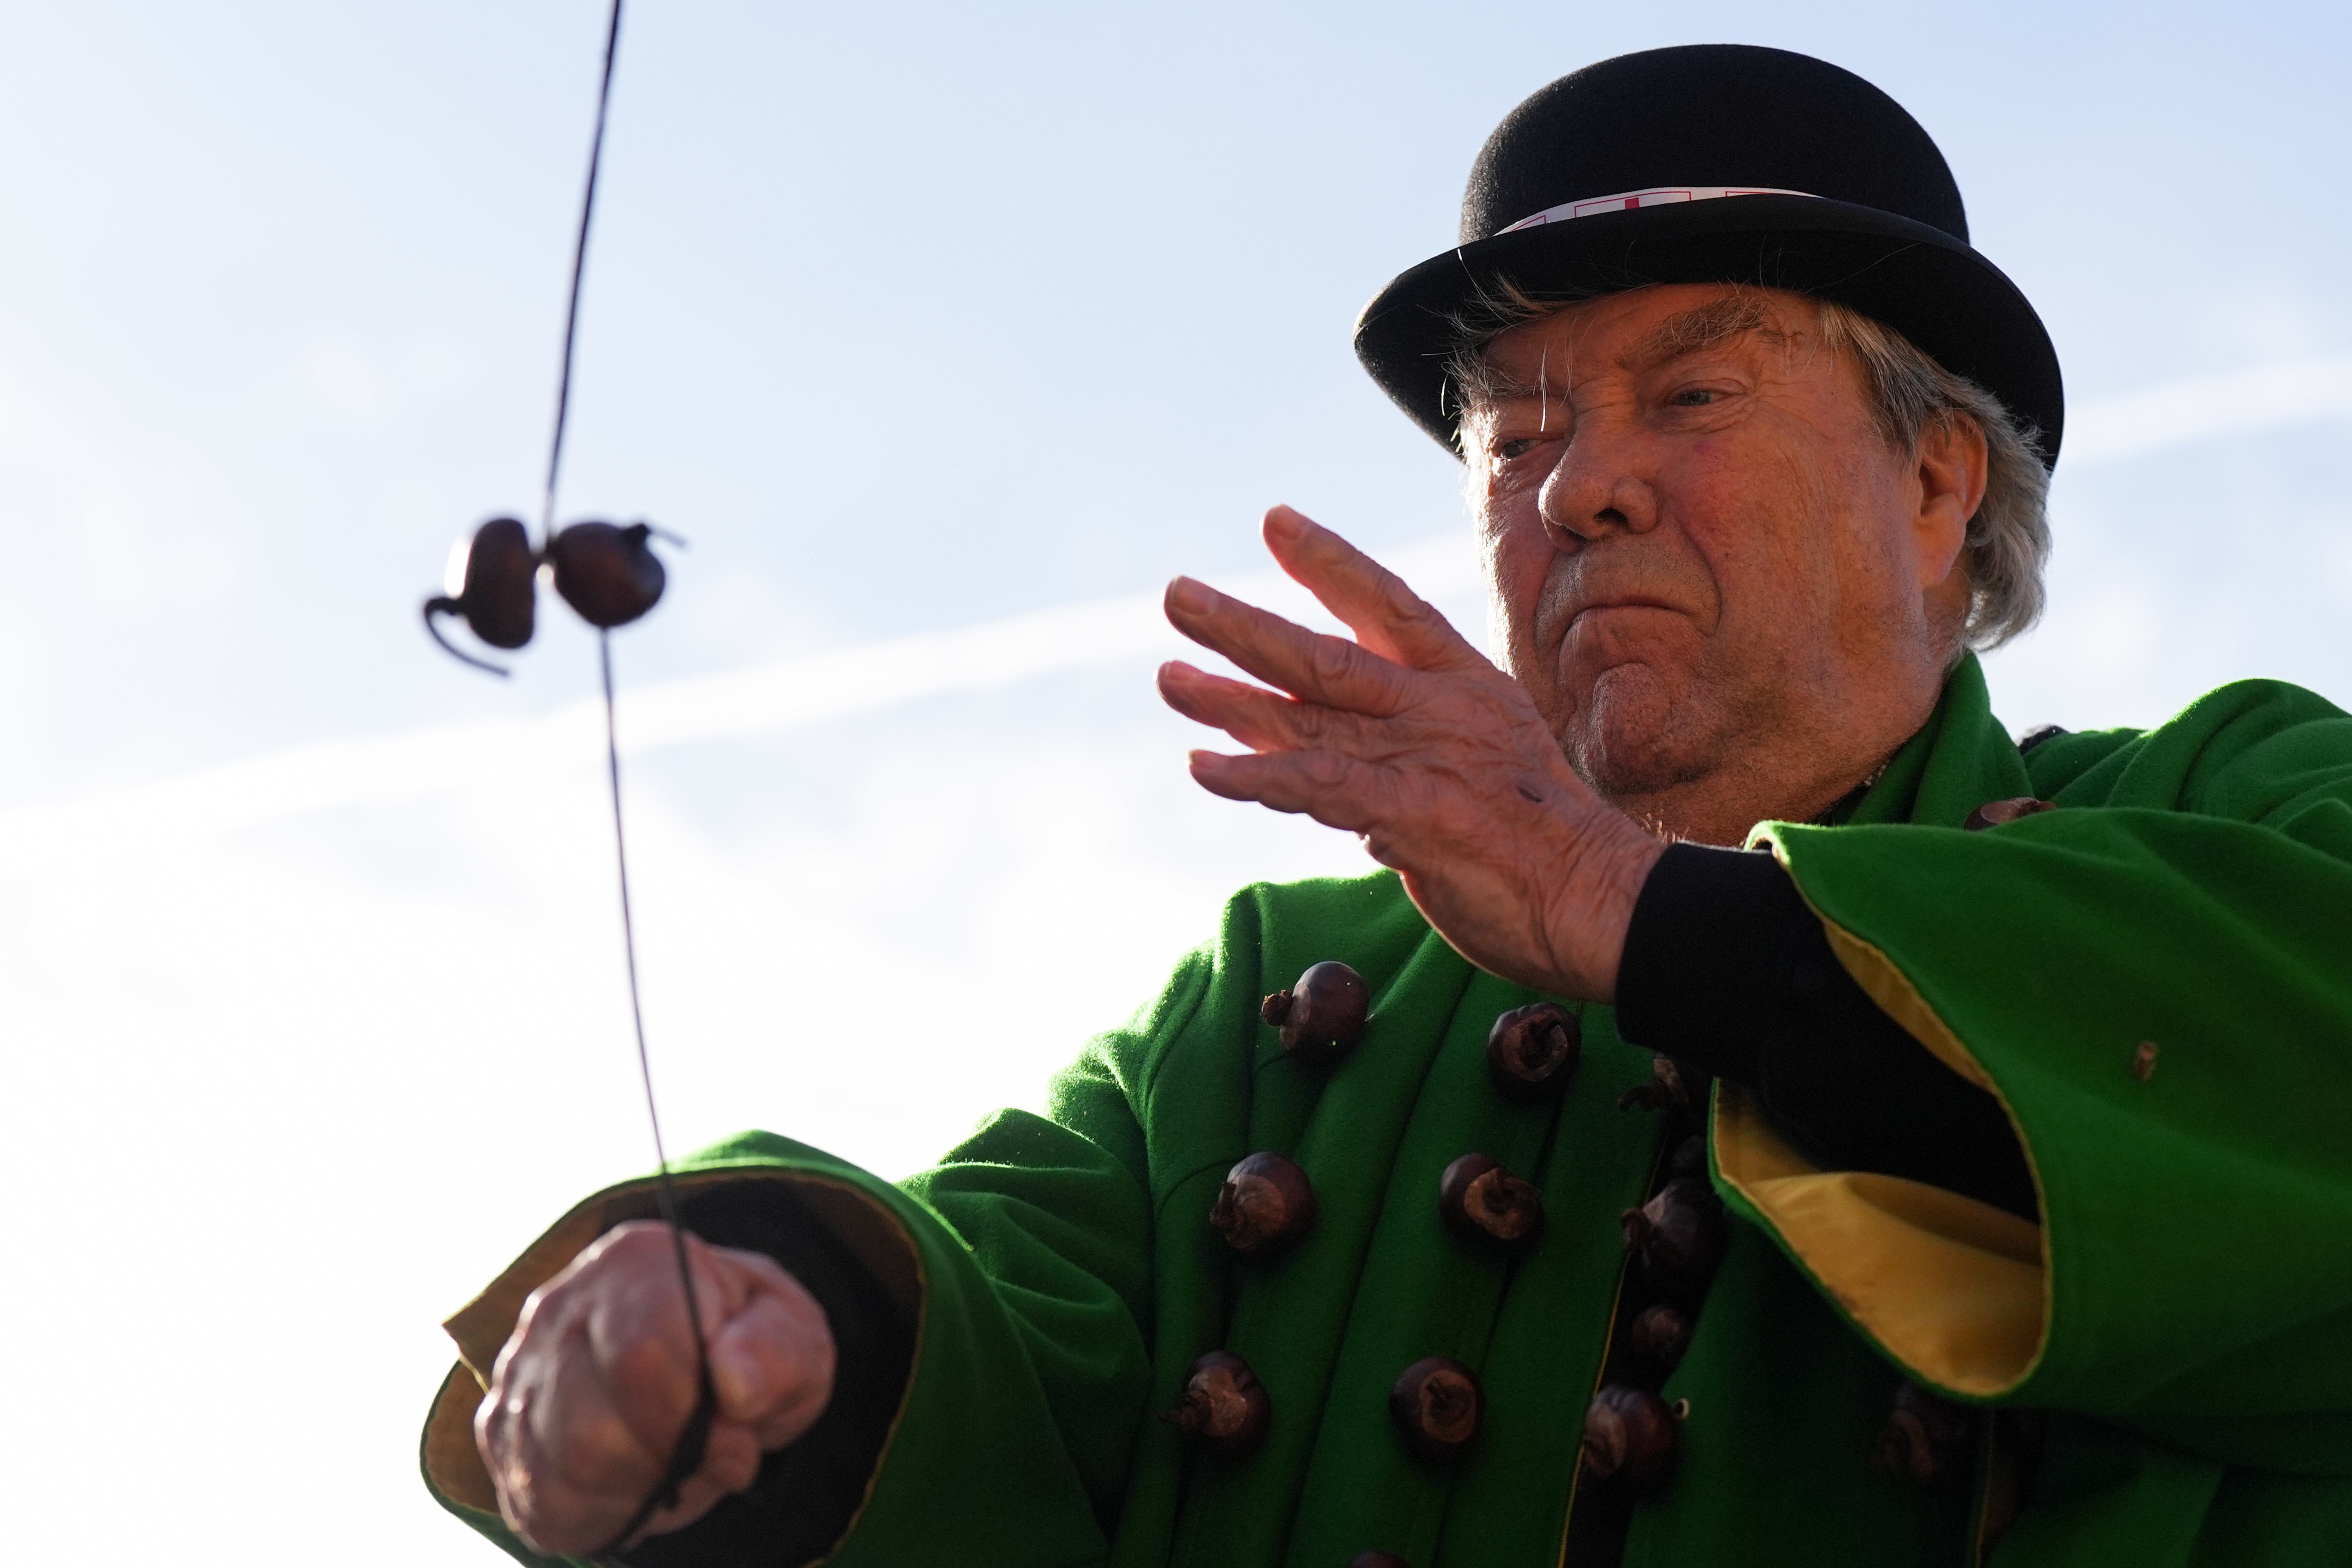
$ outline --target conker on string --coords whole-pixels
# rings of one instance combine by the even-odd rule
[[[2030,816],[2058,809],[2053,802],[2029,796],[1988,801],[1973,810],[1964,821],[1963,827],[1969,831],[1979,831],[2011,823]]]
[[[1655,1393],[1622,1384],[1604,1385],[1589,1406],[1582,1427],[1581,1461],[1586,1469],[1595,1477],[1639,1489],[1653,1485],[1671,1472],[1677,1453],[1681,1415]]]
[[[1690,1177],[1670,1179],[1643,1206],[1626,1209],[1620,1216],[1628,1252],[1639,1264],[1645,1280],[1658,1294],[1686,1304],[1700,1297],[1720,1262],[1727,1242],[1727,1229],[1720,1202],[1706,1184]]]
[[[1264,1022],[1278,1028],[1281,1046],[1292,1058],[1308,1065],[1325,1065],[1346,1054],[1360,1038],[1368,1016],[1369,991],[1360,973],[1346,963],[1325,960],[1307,968],[1292,988],[1266,996],[1260,1010]]]
[[[546,551],[558,593],[590,624],[604,630],[628,624],[646,614],[661,598],[666,584],[666,569],[649,547],[650,526],[642,522],[624,527],[599,521],[572,523],[558,533]]]
[[[1634,1317],[1626,1332],[1625,1347],[1632,1356],[1662,1376],[1677,1367],[1687,1348],[1694,1330],[1690,1319],[1683,1310],[1668,1303],[1651,1306]]]
[[[1472,1152],[1453,1161],[1442,1173],[1439,1191],[1439,1213],[1450,1229],[1475,1241],[1512,1249],[1526,1244],[1540,1231],[1543,1217],[1540,1196],[1536,1188],[1486,1154]]]
[[[1247,1157],[1231,1168],[1210,1209],[1208,1223],[1241,1258],[1255,1259],[1274,1256],[1305,1236],[1315,1225],[1318,1207],[1308,1177],[1297,1163],[1281,1154],[1265,1151]]]
[[[1407,1560],[1393,1553],[1374,1550],[1368,1550],[1356,1554],[1349,1560],[1348,1568],[1412,1568]]]
[[[1670,1110],[1684,1115],[1695,1115],[1705,1105],[1712,1080],[1708,1075],[1687,1068],[1672,1058],[1662,1054],[1653,1056],[1653,1079],[1628,1089],[1618,1100],[1620,1110],[1637,1106],[1649,1110]]]
[[[1226,1459],[1244,1457],[1262,1444],[1271,1420],[1270,1396],[1243,1358],[1224,1350],[1206,1352],[1192,1363],[1178,1407],[1160,1416],[1205,1452]]]
[[[522,523],[509,517],[483,522],[467,543],[454,595],[431,596],[422,607],[427,633],[446,650],[462,661],[501,675],[506,671],[456,648],[442,635],[436,619],[448,614],[461,616],[477,637],[490,647],[511,650],[526,646],[533,636],[535,614],[534,578],[538,563]]]
[[[1876,1465],[1931,1489],[1941,1489],[1955,1484],[1972,1468],[1976,1418],[1973,1411],[1941,1399],[1907,1382],[1898,1385],[1887,1420],[1875,1443],[1873,1458]]]
[[[1580,1026],[1574,1013],[1554,1003],[1537,1003],[1505,1012],[1497,1017],[1490,1032],[1486,1056],[1489,1077],[1498,1093],[1514,1101],[1531,1101],[1559,1091],[1574,1074],[1580,1057]]]
[[[1418,1457],[1431,1463],[1445,1463],[1460,1456],[1475,1439],[1483,1416],[1483,1392],[1475,1373],[1465,1363],[1448,1357],[1433,1356],[1415,1362],[1404,1370],[1391,1389],[1389,1405],[1391,1415],[1408,1445]]]

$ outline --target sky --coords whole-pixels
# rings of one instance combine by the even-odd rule
[[[1629,48],[1731,38],[1820,53],[1890,90],[1946,150],[1982,247],[2037,303],[2062,353],[2071,401],[2045,623],[1987,666],[2010,726],[2151,724],[2223,680],[2269,676],[2352,701],[2352,508],[2339,477],[2352,412],[2344,15],[2321,6],[1570,5],[797,6],[638,2],[625,24],[583,325],[563,516],[648,517],[684,537],[661,609],[615,638],[649,1033],[673,1148],[769,1126],[896,1176],[924,1165],[993,1105],[1038,1103],[1051,1069],[1143,1001],[1242,883],[1364,868],[1352,839],[1200,795],[1181,769],[1192,733],[1151,698],[1159,584],[1180,570],[1306,614],[1257,552],[1257,514],[1287,500],[1381,553],[1468,628],[1482,619],[1454,462],[1384,403],[1348,350],[1354,312],[1392,273],[1449,245],[1467,163],[1496,120],[1553,75]],[[451,1351],[436,1326],[574,1200],[650,1163],[623,994],[590,637],[553,604],[506,682],[441,658],[416,624],[451,540],[536,498],[604,20],[600,3],[0,5],[0,1171],[18,1194],[0,1322],[16,1352],[0,1456],[14,1549],[47,1564],[496,1562],[415,1483],[415,1436]]]

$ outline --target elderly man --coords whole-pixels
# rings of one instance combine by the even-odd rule
[[[2054,355],[2030,306],[1967,242],[1958,191],[1925,132],[1874,88],[1817,60],[1712,47],[1624,57],[1563,79],[1513,112],[1478,159],[1458,248],[1402,276],[1365,313],[1358,348],[1382,386],[1464,459],[1491,585],[1499,668],[1375,563],[1286,509],[1265,520],[1274,556],[1356,633],[1320,637],[1181,578],[1167,594],[1174,624],[1266,685],[1167,666],[1164,697],[1241,746],[1192,759],[1204,787],[1356,832],[1389,872],[1243,893],[1158,1000],[1056,1079],[1048,1115],[1001,1114],[934,1169],[898,1188],[783,1138],[751,1134],[695,1160],[680,1180],[708,1354],[708,1444],[684,1444],[701,1384],[668,1237],[639,1182],[575,1209],[450,1325],[462,1351],[425,1432],[426,1475],[444,1501],[510,1551],[645,1563],[1591,1564],[2346,1563],[2352,1552],[2352,719],[2274,683],[2227,687],[2158,730],[2008,738],[1971,654],[2032,620],[2062,406]]]

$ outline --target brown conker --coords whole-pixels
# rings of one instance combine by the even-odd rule
[[[1160,1415],[1205,1452],[1225,1459],[1245,1457],[1263,1442],[1271,1421],[1271,1398],[1244,1359],[1229,1351],[1216,1350],[1204,1353],[1192,1364],[1179,1405]]]
[[[2011,823],[2030,816],[2058,809],[2053,802],[2027,796],[2000,799],[1987,802],[1973,810],[1964,821],[1963,827],[1969,831],[1979,831]]]
[[[1348,1568],[1412,1568],[1407,1560],[1395,1554],[1377,1550],[1368,1550],[1356,1554],[1349,1560]]]
[[[1630,1354],[1662,1375],[1671,1372],[1678,1365],[1688,1346],[1694,1328],[1688,1316],[1679,1309],[1667,1303],[1651,1306],[1636,1316],[1626,1330],[1625,1345]]]
[[[1721,1259],[1727,1242],[1727,1227],[1719,1200],[1705,1183],[1686,1176],[1669,1180],[1644,1205],[1624,1210],[1620,1218],[1629,1253],[1639,1262],[1644,1279],[1657,1294],[1683,1303],[1694,1302],[1705,1290]]]
[[[1575,1014],[1555,1003],[1537,1003],[1501,1013],[1491,1028],[1486,1059],[1491,1082],[1500,1095],[1516,1101],[1532,1101],[1560,1091],[1573,1076],[1580,1058],[1580,1025]]]
[[[1897,1386],[1889,1416],[1875,1443],[1873,1456],[1875,1465],[1935,1489],[1948,1489],[1971,1470],[1977,1419],[1973,1411],[1937,1397],[1907,1382]]]
[[[1589,1406],[1582,1427],[1581,1461],[1592,1476],[1637,1489],[1652,1486],[1670,1473],[1676,1456],[1681,1418],[1676,1410],[1654,1392],[1621,1384],[1604,1385]]]
[[[535,610],[533,585],[538,562],[522,522],[509,517],[487,521],[475,532],[467,549],[460,595],[455,605],[478,637],[491,647],[509,650],[523,647],[533,636]]]
[[[1264,1152],[1248,1156],[1230,1169],[1209,1211],[1208,1223],[1240,1257],[1255,1260],[1275,1255],[1305,1236],[1316,1223],[1318,1205],[1310,1181],[1301,1167],[1281,1153]]]
[[[654,607],[666,589],[666,569],[649,547],[650,526],[642,522],[624,527],[600,521],[581,521],[567,526],[558,533],[546,551],[557,592],[590,624],[604,630],[635,621]]]
[[[1448,1357],[1432,1356],[1408,1365],[1393,1385],[1389,1403],[1391,1416],[1411,1449],[1430,1463],[1444,1463],[1460,1456],[1475,1439],[1483,1416],[1483,1391],[1475,1373],[1465,1363]]]
[[[1517,1177],[1488,1155],[1473,1152],[1452,1162],[1441,1175],[1438,1210],[1450,1229],[1473,1240],[1513,1249],[1528,1242],[1541,1230],[1543,1217],[1540,1195],[1532,1184]]]
[[[1362,1035],[1369,1011],[1369,989],[1359,973],[1343,962],[1323,961],[1308,967],[1290,989],[1265,997],[1261,1008],[1261,1019],[1278,1029],[1281,1047],[1293,1058],[1315,1067],[1335,1061],[1354,1047]]]
[[[1705,1105],[1712,1080],[1708,1075],[1685,1067],[1668,1056],[1661,1054],[1653,1056],[1653,1079],[1626,1090],[1618,1100],[1620,1110],[1637,1106],[1649,1110],[1669,1110],[1684,1115],[1695,1115]]]

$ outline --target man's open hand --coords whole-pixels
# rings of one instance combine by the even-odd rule
[[[584,1554],[608,1546],[660,1480],[698,1394],[696,1361],[668,1228],[656,1222],[635,1222],[608,1233],[530,1297],[497,1363],[493,1382],[475,1417],[476,1436],[508,1522],[534,1548],[552,1555]],[[677,1506],[655,1514],[645,1534],[672,1531],[698,1518],[723,1497],[751,1486],[765,1451],[789,1444],[816,1421],[831,1397],[835,1344],[823,1309],[802,1285],[765,1255],[706,1245],[687,1237],[718,1404],[702,1468],[684,1487]]]
[[[1356,641],[1316,634],[1183,577],[1169,586],[1166,611],[1177,629],[1277,689],[1273,692],[1171,661],[1159,674],[1162,697],[1180,712],[1226,731],[1255,754],[1192,753],[1192,773],[1205,788],[1360,834],[1372,858],[1401,871],[1408,893],[1439,933],[1481,968],[1542,992],[1609,1001],[1634,899],[1663,845],[1593,794],[1575,773],[1528,695],[1399,579],[1340,538],[1286,507],[1267,513],[1264,537],[1278,563],[1356,634]]]

